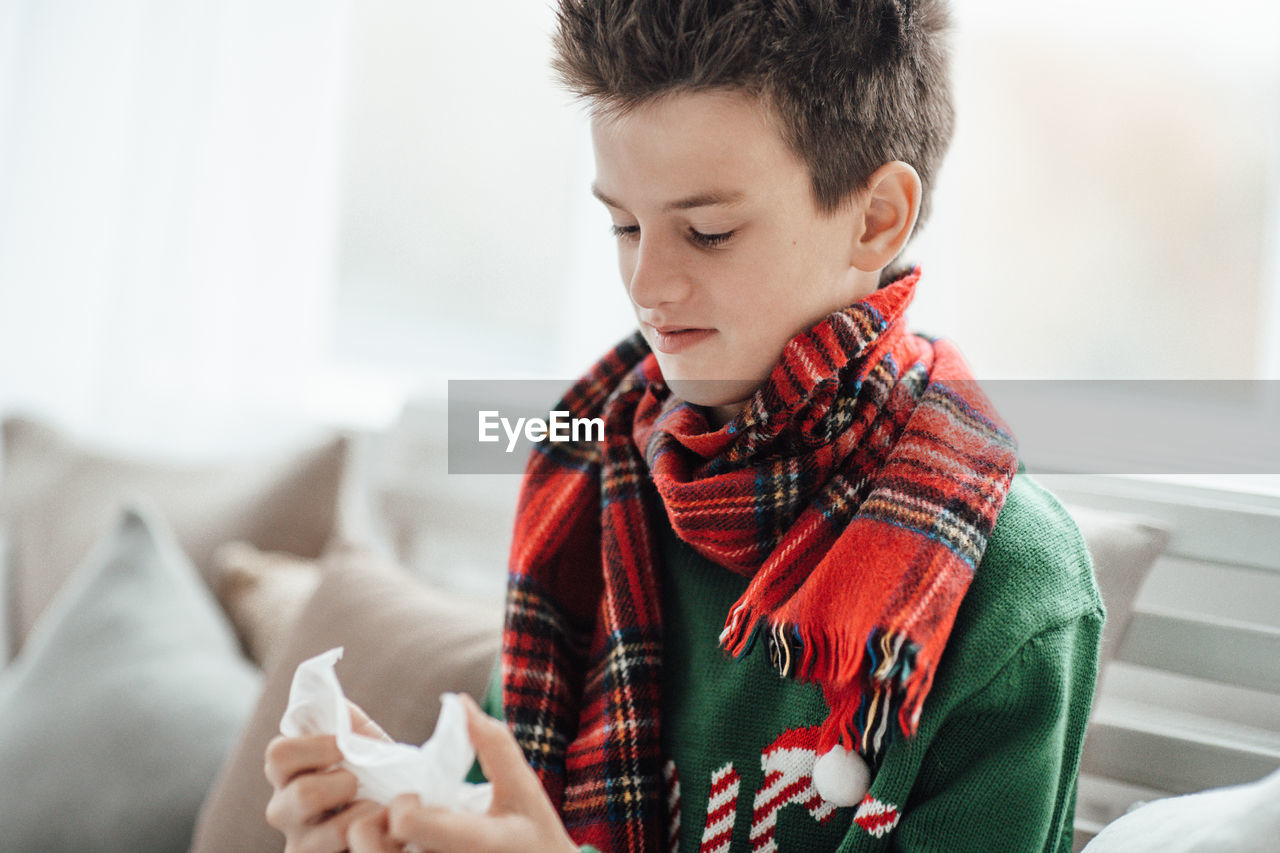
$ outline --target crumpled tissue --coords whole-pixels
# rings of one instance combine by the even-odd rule
[[[419,747],[362,735],[353,731],[350,710],[333,666],[344,654],[340,646],[304,661],[297,667],[291,686],[289,703],[280,723],[281,733],[288,737],[334,734],[343,757],[341,766],[355,774],[358,784],[357,798],[387,804],[399,794],[416,793],[424,805],[478,814],[488,810],[492,797],[492,785],[467,783],[465,779],[476,757],[467,732],[465,710],[456,694],[442,694],[442,709],[433,735]]]

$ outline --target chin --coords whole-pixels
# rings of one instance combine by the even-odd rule
[[[668,378],[664,372],[664,379],[675,395],[679,398],[693,404],[706,407],[740,406],[752,395],[761,382],[756,380],[711,379],[682,377]]]

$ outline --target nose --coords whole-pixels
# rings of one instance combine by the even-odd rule
[[[678,251],[657,237],[652,237],[643,233],[635,249],[628,280],[628,293],[633,303],[641,308],[654,309],[665,303],[679,302],[687,294],[689,283],[686,273],[681,264]]]

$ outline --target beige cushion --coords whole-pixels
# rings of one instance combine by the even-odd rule
[[[270,668],[259,703],[204,806],[197,824],[193,853],[223,853],[227,851],[282,851],[284,838],[266,824],[264,811],[272,790],[263,775],[265,746],[278,732],[279,721],[285,709],[293,671],[301,661],[335,646],[345,646],[345,654],[336,671],[349,698],[360,705],[398,741],[417,744],[429,737],[439,711],[439,693],[450,689],[481,697],[499,650],[502,616],[499,602],[484,604],[459,599],[430,588],[402,571],[348,555],[327,563],[321,584],[305,609],[283,651]]]
[[[8,541],[4,529],[0,526],[0,670],[4,667],[11,658],[12,633],[10,629],[11,616],[10,612],[11,606],[8,577]]]
[[[250,658],[265,670],[275,654],[281,650],[304,607],[320,582],[321,570],[318,561],[279,552],[264,552],[247,543],[238,541],[222,545],[214,554],[214,588],[218,599],[229,616],[244,649]]]
[[[1069,504],[1067,508],[1077,522],[1094,563],[1095,574],[1107,613],[1099,659],[1099,672],[1115,656],[1131,618],[1138,594],[1144,580],[1158,557],[1167,546],[1169,531],[1156,521],[1133,515]]]
[[[91,545],[110,529],[114,509],[124,497],[141,494],[152,500],[177,532],[181,545],[207,581],[211,578],[213,553],[219,545],[239,538],[264,549],[285,551],[307,557],[319,556],[334,532],[346,457],[347,440],[337,437],[285,454],[217,466],[184,467],[120,458],[81,447],[51,428],[25,419],[10,419],[3,426],[5,470],[0,489],[0,517],[10,538],[9,589],[15,652],[66,577],[86,557]]]

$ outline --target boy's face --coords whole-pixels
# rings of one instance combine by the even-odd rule
[[[718,423],[725,423],[767,378],[789,339],[875,289],[878,271],[860,271],[851,264],[859,221],[856,203],[830,215],[819,213],[811,196],[809,169],[788,148],[755,97],[719,90],[666,96],[615,117],[596,117],[592,124],[597,171],[594,193],[608,206],[617,236],[620,271],[641,329],[674,393],[689,402],[714,408]]]

